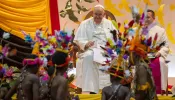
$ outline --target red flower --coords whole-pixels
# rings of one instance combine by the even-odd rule
[[[134,20],[131,20],[128,25],[130,28],[133,26],[134,22]]]

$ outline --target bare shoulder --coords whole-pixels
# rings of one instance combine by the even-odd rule
[[[121,86],[121,89],[122,91],[127,93],[130,92],[129,88],[125,86]]]
[[[39,77],[38,76],[34,74],[30,74],[29,77],[30,80],[34,82],[38,82],[39,81]]]
[[[61,76],[57,76],[55,77],[57,82],[59,82],[59,84],[66,84],[67,83],[67,79],[65,77]]]
[[[103,92],[105,92],[109,90],[110,88],[110,86],[107,86],[103,88],[102,91]]]

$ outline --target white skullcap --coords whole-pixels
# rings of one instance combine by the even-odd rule
[[[97,6],[96,4],[94,8],[100,7],[100,8],[104,9],[104,6],[99,4]]]

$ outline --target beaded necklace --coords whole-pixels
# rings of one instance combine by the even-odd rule
[[[49,100],[51,100],[51,87],[54,79],[56,75],[56,66],[54,69],[54,72],[51,78],[51,81],[49,83],[48,88],[49,86],[49,91],[48,96]]]
[[[22,99],[25,100],[26,100],[26,98],[22,88],[22,83],[24,79],[25,79],[28,74],[26,70],[24,70],[22,74],[21,72],[20,78],[20,82],[18,86],[17,93],[17,94],[21,93]]]
[[[41,89],[44,85],[43,84],[45,83],[42,82],[42,78],[40,78],[40,87]],[[44,92],[43,88],[40,92],[41,93],[40,96],[43,97],[44,95],[43,91]],[[48,86],[47,82],[46,85],[47,86]]]

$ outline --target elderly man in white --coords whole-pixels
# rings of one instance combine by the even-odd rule
[[[81,23],[75,35],[74,42],[84,51],[83,53],[78,55],[78,59],[76,65],[76,86],[80,88],[82,88],[82,93],[84,94],[88,94],[91,92],[98,93],[100,88],[101,90],[106,85],[110,85],[109,75],[107,75],[99,71],[99,67],[101,66],[100,62],[96,63],[95,59],[98,60],[97,57],[94,59],[94,55],[96,55],[94,50],[96,49],[100,49],[100,45],[104,47],[106,43],[108,38],[112,39],[113,41],[113,37],[110,31],[115,29],[111,21],[104,18],[105,14],[105,11],[103,6],[101,5],[96,5],[94,8],[93,13],[93,17],[86,20]],[[104,84],[101,83],[105,83],[105,85]]]

